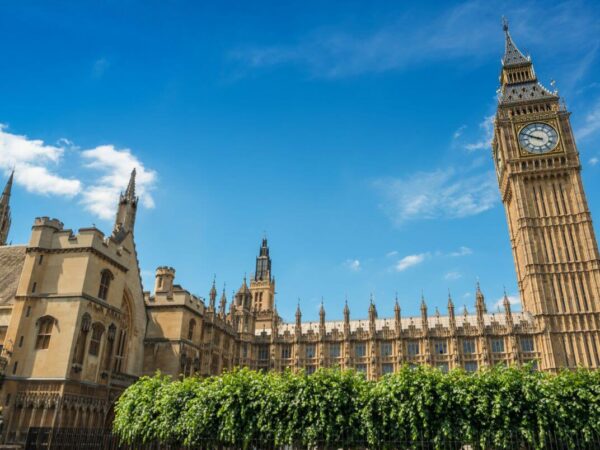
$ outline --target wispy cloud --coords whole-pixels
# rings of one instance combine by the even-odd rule
[[[453,139],[456,140],[460,138],[463,134],[465,130],[468,127],[465,125],[461,125],[453,134]]]
[[[470,174],[450,169],[441,169],[431,172],[419,172],[404,178],[383,178],[376,180],[373,184],[383,197],[383,201],[380,206],[392,219],[397,225],[408,221],[441,218],[460,218],[475,215],[490,209],[498,202],[499,198],[495,178],[493,172],[487,172],[479,174]]]
[[[453,257],[459,257],[464,256],[471,255],[473,252],[471,248],[465,246],[461,246],[457,251],[455,251],[448,253],[448,256]]]
[[[598,164],[599,160],[599,158],[597,157],[592,157],[591,159],[590,157],[589,164],[592,166],[596,166]]]
[[[105,58],[100,58],[95,61],[94,62],[92,68],[92,76],[95,78],[102,78],[110,66],[110,62]]]
[[[507,297],[511,306],[519,306],[521,305],[519,296],[517,295],[507,295]],[[495,309],[502,309],[504,305],[504,297],[499,298],[494,304]]]
[[[462,274],[458,271],[451,271],[444,274],[443,279],[449,281],[454,281],[459,279],[462,278]]]
[[[67,139],[60,139],[56,145],[49,145],[38,139],[32,139],[26,136],[10,133],[6,125],[0,125],[0,169],[6,172],[15,168],[15,182],[30,192],[35,194],[61,196],[78,199],[88,211],[103,219],[113,219],[116,208],[119,192],[126,187],[132,169],[136,168],[137,172],[136,187],[143,206],[151,208],[155,205],[150,192],[156,181],[156,172],[147,168],[129,149],[117,149],[111,145],[99,146],[91,149],[81,150]],[[65,155],[68,151],[71,161],[75,162],[74,175],[66,176],[61,174],[65,169]],[[89,170],[99,173],[99,177],[90,176]],[[86,183],[82,180],[91,180]]]
[[[600,99],[598,99],[586,116],[583,125],[581,125],[579,129],[577,129],[575,133],[577,138],[584,139],[596,134],[600,129]]]
[[[357,272],[361,270],[361,264],[359,260],[357,259],[347,259],[343,264],[347,269],[353,272]]]
[[[399,260],[395,266],[395,270],[398,272],[402,272],[409,268],[420,264],[426,260],[430,255],[429,253],[421,253],[419,254],[415,254],[406,256]]]
[[[526,35],[534,45],[543,41],[557,52],[572,53],[574,48],[581,53],[590,51],[590,36],[594,36],[599,27],[597,21],[586,9],[570,2],[552,4],[532,3],[473,0],[445,9],[436,17],[427,17],[426,21],[408,14],[394,16],[386,22],[369,30],[349,30],[335,25],[310,31],[291,43],[241,46],[230,53],[230,57],[246,70],[285,65],[295,65],[308,71],[313,77],[334,78],[395,70],[402,70],[408,67],[433,61],[464,59],[472,60],[491,56],[498,57],[501,52],[503,36],[499,24],[499,11],[510,11],[511,27],[515,36]],[[540,16],[539,11],[543,6],[545,15]],[[545,33],[539,33],[539,29],[544,29]]]
[[[476,142],[468,143],[465,146],[466,151],[486,150],[491,148],[491,142],[493,138],[494,115],[490,115],[485,117],[483,121],[479,125],[479,127],[481,132],[481,136]]]

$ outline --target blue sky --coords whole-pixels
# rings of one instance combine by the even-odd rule
[[[135,235],[146,289],[151,289],[153,268],[163,264],[175,266],[179,284],[205,297],[215,273],[220,287],[225,281],[229,298],[252,267],[264,231],[269,236],[280,314],[291,321],[299,297],[305,318],[315,320],[322,296],[329,318],[340,318],[346,295],[354,317],[366,317],[369,295],[373,293],[380,315],[391,315],[396,291],[405,315],[417,315],[422,290],[433,314],[436,306],[445,314],[448,288],[459,306],[472,308],[475,282],[478,278],[492,310],[505,289],[514,297],[517,291],[505,217],[496,185],[489,144],[503,44],[500,16],[507,15],[517,46],[532,55],[538,77],[548,87],[552,78],[570,109],[583,165],[584,184],[594,219],[600,215],[600,59],[600,5],[596,2],[421,2],[410,5],[399,2],[239,2],[130,1],[78,2],[2,2],[0,36],[4,44],[0,67],[0,168],[4,180],[13,165],[17,167],[11,240],[15,243],[27,242],[34,216],[56,216],[73,230],[94,224],[108,233],[111,229],[116,197],[133,165],[138,168],[141,200]]]

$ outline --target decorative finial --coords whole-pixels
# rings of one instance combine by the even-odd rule
[[[504,16],[502,16],[502,20],[503,30],[504,32],[508,32],[509,28],[509,23],[508,19]]]

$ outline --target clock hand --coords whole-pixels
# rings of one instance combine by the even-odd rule
[[[524,134],[527,136],[531,138],[533,138],[540,141],[543,141],[543,138],[538,137],[531,134]]]

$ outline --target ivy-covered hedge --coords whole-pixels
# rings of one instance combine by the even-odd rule
[[[158,441],[178,445],[210,447],[221,445],[237,448],[268,448],[285,445],[300,446],[393,448],[397,445],[427,442],[434,446],[449,448],[452,444],[467,443],[484,448],[516,448],[525,445],[538,449],[558,441],[570,448],[576,444],[600,442],[600,371],[565,371],[556,375],[534,371],[529,368],[496,368],[469,374],[459,370],[444,374],[436,369],[425,367],[414,369],[405,367],[398,373],[386,376],[376,382],[366,381],[362,374],[334,369],[320,369],[314,375],[262,373],[244,369],[205,379],[190,378],[175,382],[163,375],[142,378],[123,393],[115,407],[114,432],[128,443]]]

